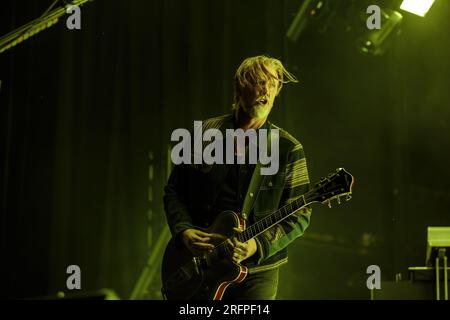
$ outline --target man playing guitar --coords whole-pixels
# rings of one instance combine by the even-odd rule
[[[165,189],[164,196],[164,204],[166,216],[173,238],[174,250],[185,249],[194,257],[200,257],[227,243],[224,251],[235,265],[242,266],[235,279],[226,279],[219,288],[213,288],[213,296],[189,296],[186,292],[176,298],[251,299],[275,299],[278,287],[278,271],[280,266],[287,262],[287,246],[303,234],[310,221],[311,209],[306,205],[263,232],[247,240],[238,236],[245,228],[245,224],[257,223],[273,212],[305,194],[311,187],[303,148],[299,141],[284,130],[270,123],[267,118],[284,83],[297,82],[296,78],[286,70],[279,60],[265,56],[256,56],[244,60],[237,70],[234,77],[234,100],[233,109],[230,114],[206,120],[202,123],[205,128],[228,129],[259,130],[263,129],[270,130],[277,129],[279,133],[279,169],[276,174],[263,177],[256,191],[247,192],[255,170],[255,165],[247,163],[241,164],[215,164],[211,166],[185,165],[175,165]],[[249,198],[253,201],[247,216],[235,218],[239,221],[234,227],[234,234],[226,236],[207,229],[214,224],[218,214],[225,211],[241,212],[244,200]],[[196,273],[187,267],[185,274]]]

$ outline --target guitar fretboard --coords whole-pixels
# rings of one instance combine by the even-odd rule
[[[245,242],[257,236],[278,223],[306,205],[305,198],[306,197],[302,196],[301,197],[280,208],[280,209],[276,211],[264,218],[258,221],[246,229],[241,233],[237,237],[240,242]]]

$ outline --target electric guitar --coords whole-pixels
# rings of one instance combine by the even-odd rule
[[[201,256],[194,256],[184,244],[176,244],[172,237],[167,246],[163,257],[162,270],[162,294],[169,300],[197,299],[204,300],[220,300],[223,296],[227,287],[233,284],[242,282],[246,277],[248,270],[246,266],[232,262],[230,258],[229,246],[222,240],[213,241],[215,248],[209,253],[205,253]],[[331,207],[331,201],[336,199],[339,204],[344,197],[347,202],[351,197],[354,180],[353,176],[344,169],[340,168],[333,173],[322,179],[308,192],[247,228],[245,220],[233,211],[225,211],[219,214],[212,225],[207,229],[202,229],[206,232],[219,234],[227,238],[236,236],[239,241],[245,242],[257,236],[305,206],[314,203],[323,203]],[[245,230],[238,234],[233,230],[236,226]]]

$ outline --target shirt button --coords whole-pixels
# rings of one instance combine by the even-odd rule
[[[252,196],[253,198],[254,194],[252,192],[249,194],[251,198]]]

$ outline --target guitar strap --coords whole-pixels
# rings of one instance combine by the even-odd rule
[[[261,175],[261,169],[262,165],[261,165],[259,157],[257,163],[254,169],[252,177],[246,194],[241,212],[241,216],[245,219],[248,220],[251,212],[258,196],[262,183],[266,177]],[[268,154],[271,154],[271,125],[272,124],[268,123],[268,137],[267,141]],[[258,147],[259,149],[259,142]]]

